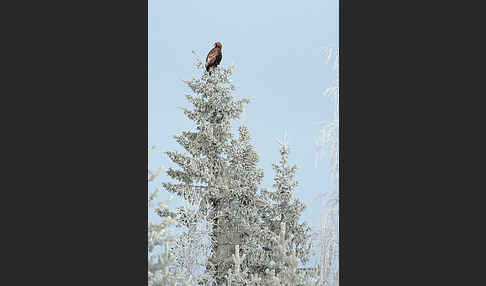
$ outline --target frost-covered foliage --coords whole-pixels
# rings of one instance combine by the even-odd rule
[[[172,231],[170,226],[175,223],[174,218],[166,217],[157,222],[148,221],[148,286],[187,286],[192,285],[192,277],[185,277],[170,270],[175,264],[175,257],[169,254],[169,244],[173,242],[174,237],[170,235]],[[155,200],[157,196],[158,188],[154,192],[150,193],[148,203],[149,210],[152,210],[159,214],[167,211],[170,199],[159,203],[155,206]],[[152,172],[149,168],[148,173],[148,183],[154,180],[158,173],[156,172]],[[158,172],[160,173],[161,167]]]
[[[319,279],[314,273],[303,271],[298,267],[299,261],[295,250],[292,246],[292,241],[294,238],[292,234],[287,233],[286,228],[286,223],[282,222],[279,227],[279,234],[274,233],[270,239],[273,247],[273,258],[271,262],[275,267],[266,269],[264,274],[253,274],[247,279],[242,278],[239,270],[239,266],[244,256],[239,257],[239,250],[237,244],[235,253],[233,257],[235,271],[229,272],[227,285],[246,285],[269,286],[315,286],[319,285]]]
[[[327,155],[330,159],[331,173],[336,184],[339,178],[339,49],[332,46],[330,46],[324,50],[324,53],[327,58],[327,63],[333,60],[333,69],[336,73],[336,79],[332,82],[330,87],[325,90],[324,95],[329,98],[333,107],[333,120],[322,122],[319,134],[316,140],[317,151],[316,162],[320,159]]]
[[[281,285],[318,285],[318,280],[313,278],[312,276],[305,272],[299,270],[298,265],[299,260],[295,249],[292,247],[294,236],[286,231],[286,222],[281,222],[280,232],[278,238],[272,238],[273,244],[276,245],[275,254],[275,261],[276,269],[280,271],[272,270],[271,281],[276,282],[277,278]],[[268,270],[267,272],[267,278],[268,276]]]
[[[262,213],[262,218],[264,230],[267,230],[263,239],[269,260],[275,260],[279,253],[272,250],[276,247],[275,241],[271,239],[272,235],[280,233],[282,222],[286,227],[287,233],[292,235],[292,239],[289,242],[289,247],[294,251],[296,256],[302,264],[307,263],[310,257],[311,246],[311,230],[306,221],[299,223],[299,219],[306,207],[302,201],[295,196],[294,192],[299,183],[294,177],[299,166],[295,165],[292,166],[288,164],[288,157],[290,150],[285,137],[283,141],[279,141],[280,145],[280,154],[281,156],[279,164],[272,164],[275,172],[273,191],[269,191],[264,188],[261,193],[262,198],[266,203],[266,208]],[[281,271],[276,264],[265,267],[276,271],[277,273]]]
[[[259,258],[255,254],[259,247],[259,242],[252,234],[259,232],[259,218],[255,201],[258,185],[262,182],[263,170],[257,167],[258,155],[251,146],[248,128],[242,124],[238,129],[237,139],[231,132],[231,121],[239,118],[248,99],[237,99],[233,92],[235,88],[230,79],[234,66],[227,68],[217,68],[210,74],[206,72],[201,76],[185,82],[194,94],[185,96],[192,105],[192,109],[184,109],[185,115],[195,123],[196,131],[185,131],[173,137],[187,152],[171,151],[165,153],[180,169],[169,168],[167,174],[177,182],[163,182],[165,189],[179,196],[198,209],[195,213],[186,208],[179,208],[176,217],[179,224],[189,229],[205,219],[210,227],[210,256],[207,262],[205,271],[211,275],[217,285],[222,284],[229,269],[231,268],[235,245],[239,245],[240,251],[247,256],[241,267],[248,270],[254,266]],[[203,283],[209,283],[206,279]]]
[[[339,49],[332,46],[325,49],[325,55],[328,63],[333,61],[333,68],[336,73],[336,80],[325,90],[324,95],[330,98],[334,108],[333,120],[322,123],[319,135],[316,142],[318,149],[318,153],[317,160],[325,155],[329,156],[330,162],[330,174],[333,178],[334,188],[330,191],[323,193],[324,202],[324,206],[321,218],[320,227],[318,231],[317,249],[319,254],[318,260],[321,284],[327,286],[334,285],[339,285],[339,189],[338,185],[339,179]]]
[[[338,203],[331,204],[323,212],[321,219],[319,241],[319,247],[318,251],[319,255],[318,259],[320,278],[323,286],[339,285],[339,222]]]
[[[258,167],[259,156],[250,143],[251,137],[247,127],[241,123],[234,135],[231,123],[239,118],[249,100],[244,98],[238,99],[234,93],[235,87],[230,78],[235,68],[231,67],[220,67],[184,82],[193,92],[185,96],[192,106],[184,109],[184,114],[195,124],[192,130],[182,132],[173,137],[185,151],[167,151],[167,155],[178,167],[168,168],[167,174],[172,180],[162,184],[166,190],[177,195],[188,203],[172,213],[163,203],[155,211],[163,219],[159,225],[149,224],[149,285],[178,285],[183,282],[187,285],[290,285],[294,286],[301,285],[311,286],[320,285],[316,275],[303,270],[298,266],[309,261],[311,248],[310,229],[306,222],[299,223],[300,216],[306,207],[293,193],[298,184],[294,177],[298,166],[288,164],[289,149],[286,142],[281,143],[281,159],[279,164],[274,164],[275,175],[273,191],[258,188],[263,179],[263,169]],[[179,235],[171,239],[167,238],[168,228],[174,222],[181,231]],[[155,255],[154,245],[167,245],[164,253]],[[161,171],[153,172],[149,171],[149,181]],[[196,67],[203,69],[200,60]]]
[[[187,222],[186,225],[177,225],[183,230],[178,236],[175,241],[175,246],[171,249],[176,259],[176,263],[174,269],[176,272],[181,274],[187,279],[194,278],[203,284],[211,285],[212,280],[210,275],[205,270],[209,258],[211,254],[212,241],[210,235],[212,228],[212,221],[208,218],[209,212],[201,212],[199,208],[210,209],[208,202],[198,202],[197,204],[179,208],[179,217],[185,216],[183,220]]]
[[[175,256],[169,253],[169,245],[174,239],[168,235],[172,230],[168,227],[175,222],[171,218],[167,218],[160,223],[148,222],[148,286],[190,286],[194,285],[191,277],[187,277],[173,270],[175,263]],[[159,204],[159,208],[167,208],[167,202],[166,202]],[[160,249],[162,245],[164,245],[164,250]]]

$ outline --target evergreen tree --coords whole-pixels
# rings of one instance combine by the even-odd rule
[[[294,189],[298,186],[298,181],[294,179],[298,165],[289,166],[288,161],[289,148],[285,138],[281,145],[280,151],[281,159],[279,164],[272,164],[276,173],[273,186],[273,192],[262,189],[256,201],[260,222],[259,230],[253,233],[253,238],[261,247],[256,248],[252,253],[254,259],[252,264],[247,268],[241,266],[246,257],[244,253],[240,258],[238,245],[233,256],[233,269],[228,272],[226,285],[315,285],[314,273],[303,271],[298,267],[298,263],[305,263],[310,259],[311,245],[311,230],[306,222],[298,223],[299,219],[306,206],[298,199],[293,196]]]
[[[288,157],[290,150],[286,138],[280,142],[280,154],[281,158],[279,164],[272,164],[275,172],[274,184],[273,185],[274,191],[262,190],[262,199],[266,202],[268,206],[262,214],[263,226],[267,233],[264,232],[265,250],[267,250],[269,260],[275,261],[281,253],[273,251],[277,246],[271,237],[280,234],[282,225],[285,225],[287,232],[285,232],[293,237],[289,242],[289,249],[293,251],[301,263],[306,264],[310,258],[312,245],[311,240],[311,229],[306,222],[299,223],[299,219],[306,207],[302,201],[296,197],[294,193],[299,181],[294,179],[298,166],[296,165],[290,166],[288,162]],[[271,266],[267,264],[267,268],[269,267],[278,273],[281,271],[275,263]]]
[[[196,213],[189,213],[186,208],[178,208],[177,221],[188,228],[203,216],[209,220],[212,227],[210,235],[212,243],[211,248],[211,255],[206,266],[206,272],[211,273],[217,285],[221,285],[233,263],[231,256],[234,252],[235,245],[239,245],[242,253],[246,254],[246,259],[241,266],[247,270],[254,263],[255,257],[252,253],[258,248],[258,241],[251,236],[258,230],[259,220],[255,202],[256,193],[263,177],[263,170],[257,167],[258,155],[252,148],[247,127],[242,124],[238,129],[239,137],[235,138],[231,132],[231,121],[239,118],[248,99],[235,100],[233,92],[235,88],[230,79],[234,68],[217,68],[210,74],[205,72],[202,76],[185,82],[195,94],[185,96],[193,106],[192,110],[184,109],[185,115],[196,124],[196,131],[185,131],[174,137],[187,153],[175,151],[166,152],[170,159],[182,169],[176,170],[169,167],[167,174],[178,183],[167,182],[162,184],[168,191],[176,194],[191,204],[201,204]]]

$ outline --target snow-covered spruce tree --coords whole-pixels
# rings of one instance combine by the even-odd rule
[[[325,55],[328,63],[333,59],[333,68],[336,73],[336,80],[325,90],[324,95],[330,98],[334,108],[333,119],[329,122],[322,123],[319,135],[316,141],[318,149],[318,153],[316,157],[316,162],[325,155],[329,156],[330,162],[330,173],[333,179],[334,189],[323,194],[324,199],[324,206],[320,222],[318,250],[319,255],[318,262],[320,270],[320,275],[321,285],[329,286],[332,285],[339,285],[339,189],[338,185],[339,179],[339,50],[330,45],[325,51]]]
[[[196,213],[189,213],[186,208],[179,208],[177,214],[178,223],[189,227],[204,216],[210,223],[211,255],[206,266],[206,273],[210,273],[216,285],[224,285],[227,273],[233,264],[232,256],[236,245],[239,245],[240,253],[247,255],[241,266],[245,276],[249,274],[248,270],[256,263],[259,241],[252,236],[259,231],[259,218],[255,201],[257,189],[263,178],[263,170],[257,167],[258,155],[252,148],[247,127],[243,125],[238,128],[239,137],[235,138],[231,132],[231,121],[239,118],[248,99],[236,100],[233,92],[235,88],[230,79],[234,66],[227,68],[217,68],[210,73],[204,72],[202,76],[185,82],[195,95],[185,95],[194,108],[184,110],[185,115],[195,123],[196,131],[185,131],[174,137],[187,153],[176,151],[166,152],[170,159],[181,168],[177,170],[169,167],[167,173],[177,183],[167,182],[162,184],[166,190],[179,196],[192,205],[201,204]],[[209,283],[207,279],[200,283]]]
[[[286,230],[285,234],[292,237],[288,243],[289,250],[294,251],[295,255],[302,264],[307,263],[310,258],[312,245],[311,241],[311,229],[306,221],[299,223],[299,219],[306,208],[305,204],[298,198],[294,195],[295,189],[299,183],[295,178],[298,165],[289,165],[288,160],[290,149],[285,137],[283,141],[279,141],[280,147],[280,160],[279,164],[272,164],[275,172],[273,191],[263,189],[261,193],[262,200],[265,201],[267,206],[264,212],[262,212],[263,240],[265,242],[264,249],[267,250],[267,262],[272,261],[276,261],[281,253],[273,251],[279,245],[271,238],[281,233],[281,226],[285,224]],[[268,268],[275,271],[277,274],[283,270],[279,268],[279,264],[267,264],[263,272]]]
[[[274,260],[277,254],[272,251],[275,246],[272,245],[271,238],[273,234],[280,234],[282,222],[286,225],[287,233],[293,237],[288,246],[294,251],[300,262],[304,264],[308,262],[311,254],[311,229],[306,221],[299,223],[299,219],[306,207],[304,203],[294,195],[295,189],[300,182],[294,178],[298,168],[298,165],[289,166],[288,159],[290,149],[285,137],[283,141],[279,141],[280,147],[280,160],[279,164],[272,164],[275,174],[273,186],[273,192],[262,188],[261,197],[267,206],[261,214],[263,222],[264,233],[266,244],[264,248],[267,252],[267,259]],[[278,273],[281,270],[277,268],[274,270]],[[274,269],[275,265],[271,266],[266,266]]]

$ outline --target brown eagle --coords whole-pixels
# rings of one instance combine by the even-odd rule
[[[222,50],[222,45],[220,42],[216,42],[211,50],[207,55],[205,67],[206,67],[206,71],[211,72],[209,71],[213,69],[219,65],[222,59],[222,53],[221,48]]]

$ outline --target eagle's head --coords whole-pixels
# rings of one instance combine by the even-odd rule
[[[214,45],[216,46],[214,47],[217,47],[221,49],[222,48],[222,44],[220,42],[216,42]]]

